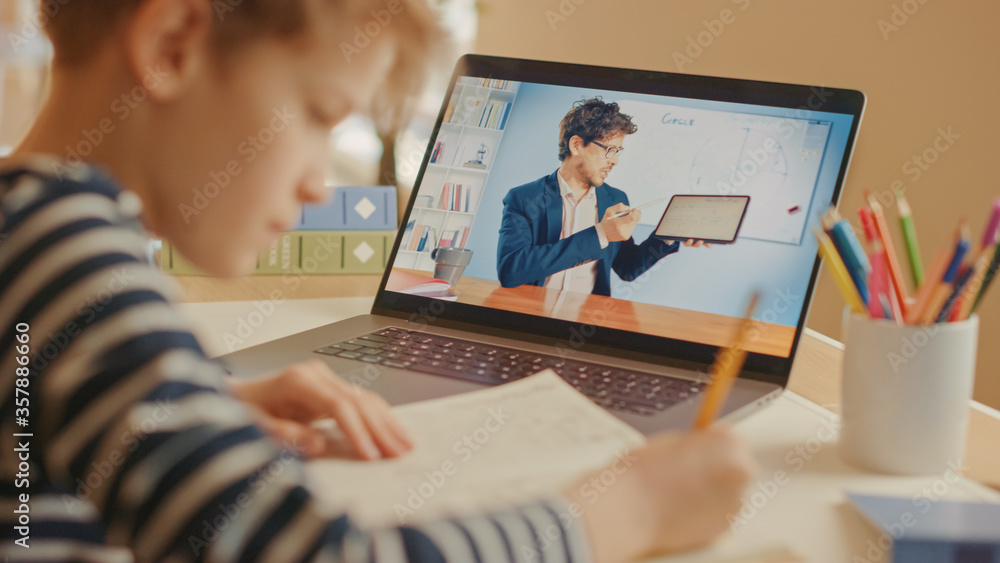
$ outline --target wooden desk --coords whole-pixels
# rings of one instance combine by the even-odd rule
[[[268,276],[249,276],[237,278],[221,278],[206,276],[174,276],[182,291],[182,301],[189,302],[247,301],[274,299],[274,292],[278,291],[282,299],[308,299],[342,297],[365,297],[374,295],[381,280],[381,275],[324,275],[290,276],[272,275]]]
[[[839,412],[841,376],[843,348],[840,343],[807,329],[800,341],[790,379],[788,389],[834,412]],[[976,402],[971,409],[964,462],[967,467],[966,476],[1000,491],[1000,419],[987,413],[992,410]]]
[[[589,325],[598,325],[626,331],[705,343],[716,346],[728,346],[742,319],[727,316],[628,301],[604,296],[525,285],[513,288],[503,288],[497,281],[465,276],[458,281],[453,293],[457,296],[457,302],[528,314],[539,315]],[[757,321],[753,326],[759,336],[750,338],[746,348],[751,351],[787,357],[794,335],[794,327]],[[423,271],[394,268],[393,272],[400,272],[410,278],[433,279],[430,274]],[[391,275],[387,287],[394,287],[394,279]]]
[[[373,296],[381,276],[314,276],[303,279],[302,286],[293,291],[277,277],[257,277],[228,280],[194,276],[176,278],[185,291],[185,300],[194,302],[268,299],[273,290],[285,291],[285,297],[291,300],[322,297]],[[800,341],[797,358],[792,371],[788,389],[833,411],[839,409],[841,366],[843,351],[840,343],[807,329]],[[966,452],[967,476],[1000,491],[1000,419],[987,413],[990,409],[975,404],[970,410],[970,422]],[[295,310],[295,301],[290,301],[286,306],[278,308],[276,314],[295,318],[289,333],[309,329],[338,319],[314,315],[309,325],[303,324],[301,317]],[[371,302],[358,299],[334,300],[333,306],[344,318],[367,312]],[[235,312],[224,317],[231,319],[236,316]],[[194,306],[183,305],[193,311]]]

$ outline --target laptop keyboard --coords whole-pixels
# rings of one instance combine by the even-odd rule
[[[390,327],[318,349],[316,353],[414,371],[490,384],[498,384],[528,376],[548,368],[553,370],[576,389],[603,407],[649,416],[690,398],[704,390],[705,383],[606,366],[498,346]]]

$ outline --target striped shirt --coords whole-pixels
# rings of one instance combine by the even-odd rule
[[[246,406],[227,392],[219,365],[207,357],[172,305],[173,282],[152,264],[147,254],[149,235],[140,222],[138,198],[95,169],[36,158],[0,164],[0,477],[0,556],[10,560],[79,561],[509,561],[570,562],[590,559],[580,521],[571,517],[567,501],[556,498],[497,512],[393,529],[359,531],[345,514],[333,515],[309,493],[296,446],[268,438],[254,423]]]

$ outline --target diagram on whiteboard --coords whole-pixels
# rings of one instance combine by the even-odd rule
[[[610,184],[625,191],[634,205],[678,194],[731,195],[750,195],[751,199],[739,238],[752,238],[791,244],[801,243],[830,127],[829,122],[697,109],[625,100],[619,103],[622,111],[632,116],[639,130],[625,139],[626,151],[608,180]],[[664,204],[644,210],[642,223],[655,225],[666,208]]]
[[[780,141],[769,135],[756,129],[745,127],[726,130],[709,139],[698,152],[692,165],[691,182],[691,192],[720,191],[743,195],[752,195],[756,200],[771,201],[785,186],[788,174],[788,163]]]

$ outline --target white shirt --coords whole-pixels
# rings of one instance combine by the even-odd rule
[[[578,200],[569,185],[558,171],[557,175],[563,206],[561,240],[581,231],[596,226],[601,249],[608,247],[608,241],[599,220],[595,188],[591,187],[583,197]],[[597,261],[591,260],[575,267],[558,272],[548,277],[544,285],[547,288],[565,290],[592,294],[597,276]]]

